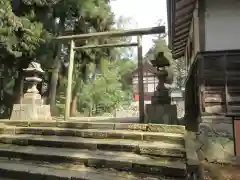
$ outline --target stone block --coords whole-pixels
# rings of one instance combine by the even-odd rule
[[[201,156],[202,159],[206,159],[210,162],[229,163],[231,163],[234,158],[234,148],[233,135],[232,124],[228,122],[229,123],[224,123],[223,124],[221,120],[220,123],[209,121],[207,122],[200,123],[199,127],[199,131],[197,135],[198,145],[198,152]]]
[[[184,158],[185,156],[185,152],[183,148],[164,148],[163,145],[160,147],[152,146],[151,148],[151,145],[141,145],[140,143],[139,148],[140,154],[144,154],[158,156],[166,156],[171,157]]]
[[[50,106],[48,105],[29,104],[14,104],[12,114],[10,120],[21,120],[25,121],[42,120],[52,120],[52,118],[50,112]]]
[[[56,134],[54,135],[63,136],[77,136],[76,132],[78,132],[73,129],[53,129],[49,128],[48,130],[50,134],[52,130],[54,134],[52,135]]]
[[[26,93],[21,101],[21,104],[35,104],[39,105],[43,104],[43,101],[40,94],[30,93]]]
[[[146,107],[146,111],[147,119],[148,123],[165,124],[177,124],[177,110],[176,105],[164,104],[166,105],[157,105],[147,104]]]
[[[131,123],[116,123],[115,125],[115,129],[118,130],[135,130],[146,131],[147,129],[147,124],[143,124]]]
[[[186,130],[185,131],[185,126],[175,125],[158,124],[157,124],[148,124],[147,131],[154,132],[161,132],[170,133],[185,134]]]
[[[207,137],[205,141],[198,140],[201,145],[201,148],[197,151],[201,151],[199,152],[203,157],[201,158],[204,158],[208,160],[210,162],[230,163],[234,158],[234,143],[232,139],[227,137],[214,136],[208,137]],[[199,139],[201,139],[201,135],[199,135]]]
[[[5,125],[13,126],[28,127],[29,126],[28,121],[25,121],[11,120],[12,121],[8,120],[3,122]]]
[[[49,122],[47,121],[39,122],[41,121],[30,121],[29,123],[28,121],[28,126],[31,127],[56,127],[56,122],[54,121]]]
[[[183,144],[184,142],[184,136],[182,135],[175,134],[165,133],[157,134],[159,133],[154,133],[148,134],[144,133],[143,136],[143,140],[152,141],[159,141],[167,143],[179,144]]]

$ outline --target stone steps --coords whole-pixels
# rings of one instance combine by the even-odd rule
[[[167,143],[182,144],[184,144],[184,136],[183,134],[155,132],[148,132],[136,131],[122,130],[100,129],[83,129],[63,128],[41,127],[22,127],[6,126],[1,129],[2,134],[22,134],[43,135],[48,135],[67,136],[80,137],[85,138],[106,139],[127,139],[136,140],[155,141],[159,141]]]
[[[0,168],[1,180],[12,180],[16,179],[20,180],[33,179],[39,180],[37,179],[66,180],[72,179],[77,180],[134,180],[184,180],[184,178],[169,178],[161,176],[156,176],[145,174],[138,174],[130,173],[115,171],[108,169],[104,169],[98,170],[98,169],[81,166],[77,165],[67,164],[59,164],[55,165],[44,162],[36,162],[34,163],[26,161],[12,160],[11,161],[7,160],[0,160]],[[2,179],[5,177],[11,178],[13,179]]]
[[[166,133],[171,132],[169,133],[184,134],[185,132],[185,126],[175,125],[149,124],[129,123],[121,123],[101,122],[93,122],[73,121],[72,122],[66,121],[36,121],[16,121],[10,120],[12,121],[6,120],[1,120],[1,123],[5,125],[20,127],[54,127],[63,128],[84,129],[102,129],[123,130],[134,130],[152,132],[159,132]]]
[[[101,150],[122,151],[129,152],[133,152],[139,154],[144,154],[160,156],[168,156],[172,157],[185,158],[185,150],[183,145],[175,144],[171,144],[158,141],[148,142],[150,141],[142,141],[122,139],[97,139],[87,138],[59,136],[52,136],[30,135],[8,135],[2,134],[4,135],[0,135],[0,143],[20,145],[25,146],[29,145],[30,146],[41,146],[45,147],[68,148],[78,149]]]
[[[103,168],[111,168],[122,171],[137,172],[135,173],[142,172],[140,173],[158,174],[169,176],[184,177],[186,174],[186,167],[185,162],[178,159],[165,158],[145,156],[127,152],[118,152],[94,150],[94,151],[82,149],[54,148],[47,147],[27,146],[21,146],[6,144],[0,144],[0,151],[1,157],[14,158],[25,160],[40,160],[45,161],[51,163],[62,163],[64,162],[84,165],[88,167]]]
[[[36,121],[32,122],[20,121],[2,121],[0,124],[0,175],[4,173],[3,177],[17,179],[81,179],[86,180],[107,179],[154,180],[186,180],[187,174],[187,154],[185,142],[186,132],[184,126],[178,126],[150,124],[115,123],[93,122],[76,122],[52,121],[44,122]],[[16,166],[13,165],[17,162]]]

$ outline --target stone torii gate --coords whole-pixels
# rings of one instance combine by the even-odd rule
[[[72,89],[72,81],[74,62],[74,57],[75,51],[79,50],[80,49],[99,48],[114,47],[137,47],[138,61],[138,66],[139,70],[138,74],[139,94],[140,98],[139,99],[139,119],[141,123],[144,123],[144,115],[145,117],[144,108],[144,98],[143,75],[143,66],[142,59],[143,61],[142,50],[142,36],[144,35],[159,34],[165,33],[165,26],[158,26],[160,27],[145,28],[141,29],[125,30],[120,31],[100,32],[93,33],[74,35],[60,36],[56,38],[56,40],[63,41],[70,41],[70,48],[68,72],[68,81],[66,90],[66,94],[65,111],[64,120],[67,120],[70,116],[70,108]],[[75,47],[75,41],[78,40],[84,40],[96,38],[107,38],[114,37],[118,38],[123,37],[128,37],[130,36],[137,36],[137,43],[130,43],[110,44],[88,45],[83,46],[79,47]]]

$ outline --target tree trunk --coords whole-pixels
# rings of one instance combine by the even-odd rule
[[[79,94],[80,87],[81,85],[81,81],[79,80],[77,80],[75,86],[73,90],[72,96],[72,100],[70,110],[70,116],[72,117],[76,116],[77,109],[77,105]]]
[[[14,95],[13,100],[13,104],[19,104],[21,99],[22,94],[23,96],[22,91],[24,91],[20,88],[23,88],[22,83],[23,74],[21,70],[19,73],[19,75],[15,80],[14,86],[13,89],[13,97]]]
[[[51,75],[51,82],[49,88],[49,101],[51,113],[53,115],[57,115],[56,108],[56,92],[58,81],[59,72],[60,66],[61,65],[59,60],[56,60],[56,66],[55,66]]]
[[[52,70],[51,77],[51,82],[49,88],[49,94],[48,101],[50,105],[50,110],[52,115],[59,115],[57,114],[56,105],[56,92],[58,81],[59,75],[59,71],[61,66],[61,62],[59,58],[59,55],[61,51],[61,44],[58,44],[56,48],[56,53],[54,59],[53,72]]]
[[[76,96],[74,96],[71,102],[70,112],[70,116],[73,117],[77,116],[76,115],[77,109],[77,105],[78,97]]]
[[[61,65],[60,57],[59,57],[61,52],[62,44],[59,42],[58,41],[55,49],[54,48],[55,52],[53,56],[54,60],[53,65],[53,70],[51,74],[51,81],[48,92],[48,102],[50,105],[51,116],[52,115],[59,115],[57,114],[56,105],[56,93],[58,82],[59,77],[59,73]],[[55,32],[57,35],[61,35],[64,30],[65,21],[65,17],[63,16],[61,17],[60,18],[60,22],[58,27],[55,27],[56,29],[56,32]],[[56,33],[57,32],[58,30],[58,33]]]

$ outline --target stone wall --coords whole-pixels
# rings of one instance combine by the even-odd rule
[[[199,127],[199,130],[197,134],[198,143],[198,147],[197,148],[199,156],[202,160],[204,159],[210,162],[216,162],[229,163],[233,161],[234,159],[234,153],[233,132],[232,123],[231,119],[225,117],[215,116],[205,116],[201,118],[201,119]]]

